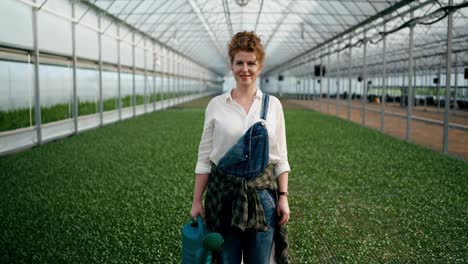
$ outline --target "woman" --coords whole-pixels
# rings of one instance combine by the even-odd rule
[[[287,263],[287,239],[284,225],[289,221],[288,190],[288,176],[290,169],[287,158],[285,127],[283,111],[280,101],[276,98],[263,93],[256,87],[256,80],[262,69],[265,54],[259,37],[252,32],[244,32],[236,33],[229,44],[229,53],[232,72],[236,81],[236,87],[230,91],[212,99],[206,108],[203,132],[199,148],[191,215],[194,219],[199,215],[205,218],[209,228],[222,234],[225,242],[220,257],[221,263],[240,263],[242,258],[245,264],[252,263],[258,264],[269,263],[273,242],[275,240],[275,257],[278,263]],[[206,188],[205,212],[202,203],[202,197]]]

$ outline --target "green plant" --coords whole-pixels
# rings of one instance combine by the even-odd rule
[[[188,221],[193,189],[194,171],[206,104],[209,100],[205,98],[192,103],[189,108],[178,108],[141,116],[16,154],[0,158],[0,262],[75,263],[79,262],[104,263],[180,263],[182,225]],[[289,160],[292,170],[289,180],[291,219],[288,225],[292,263],[336,262],[341,263],[438,263],[443,262],[464,263],[467,255],[468,234],[464,231],[468,225],[466,206],[468,202],[468,163],[401,141],[353,123],[311,111],[297,110],[285,110]]]

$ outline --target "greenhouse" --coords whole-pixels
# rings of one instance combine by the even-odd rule
[[[284,111],[287,157],[290,167],[288,196],[290,216],[287,226],[289,263],[467,263],[468,257],[468,1],[463,0],[139,0],[1,0],[0,5],[0,220],[0,263],[184,263],[183,226],[190,221],[197,160],[210,105],[219,95],[228,94],[240,82],[227,46],[238,32],[251,31],[260,36],[266,59],[253,85],[273,102],[277,99]]]

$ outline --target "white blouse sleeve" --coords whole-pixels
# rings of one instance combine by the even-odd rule
[[[278,163],[275,164],[275,175],[278,176],[282,173],[288,171],[289,173],[290,169],[290,168],[287,156],[287,145],[286,140],[285,121],[282,106],[279,100],[278,101],[277,114],[276,118],[277,122],[277,129],[276,134],[279,152],[280,159]]]
[[[212,113],[213,104],[211,100],[205,111],[205,118],[204,122],[203,131],[198,151],[198,160],[196,166],[195,173],[203,174],[207,174],[211,172],[211,162],[209,156],[213,149],[213,139],[214,123],[214,119]]]

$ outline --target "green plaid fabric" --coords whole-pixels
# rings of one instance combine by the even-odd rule
[[[266,223],[262,204],[257,194],[257,189],[269,189],[276,192],[278,188],[276,178],[273,172],[274,165],[270,163],[262,174],[251,180],[247,180],[244,178],[226,174],[219,170],[213,165],[209,178],[205,200],[205,212],[206,222],[208,226],[212,231],[221,233],[229,227],[236,227],[243,231],[247,230],[258,232],[265,232],[270,228]],[[286,225],[276,225],[274,237],[275,245],[275,256],[277,263],[288,263],[288,243]],[[233,205],[226,209],[226,205]]]

